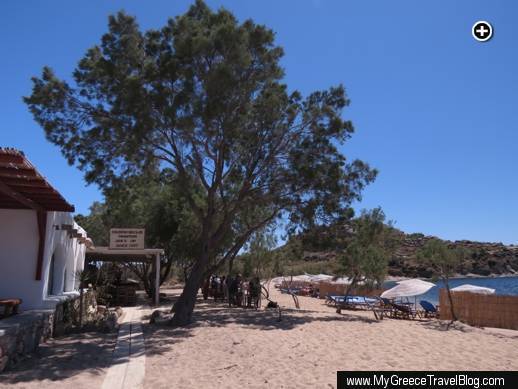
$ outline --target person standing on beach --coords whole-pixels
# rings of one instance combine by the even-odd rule
[[[255,309],[257,309],[259,305],[259,300],[261,288],[259,277],[254,277],[250,282],[249,289],[249,293],[248,306],[252,306],[252,303]]]
[[[203,285],[202,289],[203,299],[206,300],[208,299],[209,290],[210,282],[210,277],[207,277]]]
[[[242,284],[241,276],[239,273],[233,280],[230,287],[229,292],[230,297],[231,295],[232,304],[234,304],[237,306],[241,306],[242,298],[242,293],[241,282]]]
[[[220,283],[218,293],[218,297],[224,301],[225,301],[227,297],[226,286],[226,277],[224,276],[222,276],[220,280]]]
[[[229,275],[227,282],[228,286],[228,289],[229,307],[236,304],[236,300],[235,302],[238,287],[237,286],[237,277],[232,279]]]
[[[229,287],[232,280],[231,279],[230,275],[228,275],[225,277],[224,286],[223,284],[224,290],[224,296],[225,300],[229,301],[229,305],[230,304]]]

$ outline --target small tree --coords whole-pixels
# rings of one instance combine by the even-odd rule
[[[252,274],[259,277],[266,277],[270,276],[271,271],[268,270],[271,266],[273,255],[272,251],[275,246],[277,241],[273,231],[266,229],[255,232],[247,246],[248,252],[245,260],[249,261]]]
[[[271,277],[284,275],[285,270],[284,269],[284,263],[282,257],[281,259],[278,253],[274,253],[273,258],[273,264],[272,266]]]
[[[353,222],[353,237],[339,260],[341,265],[342,271],[351,281],[347,288],[346,295],[360,282],[365,282],[380,285],[383,283],[387,272],[388,260],[395,247],[395,232],[390,223],[386,226],[385,221],[385,215],[380,207],[370,211],[364,211],[360,217]]]
[[[450,305],[450,310],[452,318],[452,323],[458,319],[455,313],[453,301],[449,285],[449,279],[454,275],[455,270],[465,257],[465,253],[464,250],[452,248],[442,241],[438,239],[433,239],[428,241],[418,253],[418,258],[429,265],[437,276],[443,281],[446,289]]]

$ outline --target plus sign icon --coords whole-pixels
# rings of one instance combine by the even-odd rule
[[[480,42],[486,42],[490,40],[492,38],[493,34],[493,28],[489,22],[485,21],[478,21],[473,25],[472,30],[472,34],[475,39]]]

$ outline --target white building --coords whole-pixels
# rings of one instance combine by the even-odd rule
[[[74,209],[47,181],[19,151],[0,148],[0,299],[9,298],[19,298],[23,300],[21,310],[54,308],[58,302],[78,293],[77,271],[83,270],[86,246],[91,244],[84,230],[75,223],[72,216]]]

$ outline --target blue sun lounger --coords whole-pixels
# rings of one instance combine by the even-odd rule
[[[371,308],[375,306],[379,299],[363,296],[337,296],[330,296],[335,297],[334,301],[337,308],[337,312],[341,311],[341,309],[360,309]]]
[[[296,294],[302,289],[300,288],[282,288],[280,289],[281,293]]]
[[[375,298],[368,297],[364,296],[345,296],[333,295],[329,295],[325,297],[328,303],[329,302],[336,304],[343,303],[360,305],[373,304],[379,301]]]
[[[420,303],[421,307],[423,308],[425,317],[438,317],[438,312],[437,307],[433,305],[433,304],[425,300],[421,300]]]
[[[345,301],[346,296],[336,295],[327,295],[326,298],[326,303],[328,304],[335,305],[341,303]]]

